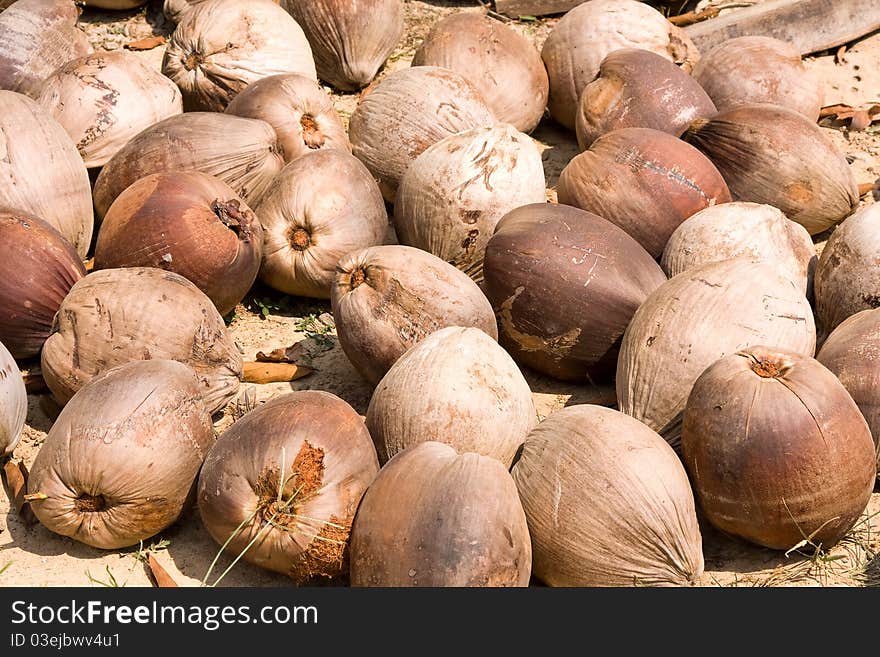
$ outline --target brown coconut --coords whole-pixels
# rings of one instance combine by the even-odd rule
[[[724,357],[708,368],[695,383],[687,401],[682,430],[682,452],[701,509],[710,522],[724,532],[772,549],[790,550],[806,540],[825,549],[840,540],[858,520],[870,499],[876,473],[875,447],[868,427],[855,403],[833,373],[811,357],[788,351],[756,346]]]
[[[816,124],[799,113],[776,105],[758,104],[742,106],[719,114],[709,120],[697,119],[682,137],[707,155],[724,177],[735,200],[769,204],[778,208],[790,219],[802,225],[813,235],[824,231],[841,221],[855,209],[859,201],[859,193],[852,173],[844,156]]]
[[[92,272],[73,286],[59,308],[53,332],[44,345],[41,356],[43,376],[54,397],[65,405],[78,390],[107,369],[134,360],[175,360],[190,366],[198,375],[200,396],[211,413],[221,410],[238,391],[242,369],[242,358],[221,317],[211,301],[194,284],[177,274],[153,268],[105,269]]]
[[[330,97],[315,80],[297,74],[288,74],[268,77],[251,84],[232,101],[226,109],[226,113],[248,118],[264,120],[274,128],[284,160],[288,163],[305,154],[319,149],[334,148],[352,151],[346,131]]]
[[[544,43],[541,55],[548,72],[550,89],[548,107],[553,118],[568,129],[574,130],[579,98],[583,90],[598,74],[602,60],[611,52],[624,48],[637,48],[654,52],[670,60],[689,73],[699,59],[699,52],[684,30],[673,25],[655,8],[634,0],[590,0],[570,9],[554,27]]]
[[[191,368],[174,361],[156,360],[145,362],[132,362],[113,368],[80,390],[61,412],[36,457],[28,481],[28,493],[41,496],[30,505],[40,522],[51,531],[97,548],[116,549],[139,544],[174,523],[180,515],[214,437],[211,419],[202,401],[201,383]]]
[[[550,586],[685,586],[697,584],[704,567],[702,541],[687,475],[675,452],[656,433],[639,422],[615,410],[592,405],[577,405],[555,412],[535,428],[527,438],[521,456],[511,471],[526,513],[533,549],[533,574]]]
[[[492,127],[497,121],[477,89],[458,73],[441,67],[421,66],[393,72],[363,95],[350,120],[349,133],[353,153],[364,163],[378,181],[385,199],[393,203],[400,179],[415,159],[430,146],[447,136],[477,127]]]
[[[723,176],[709,159],[692,146],[667,133],[647,128],[624,128],[606,134],[594,142],[588,150],[571,160],[561,173],[558,184],[558,202],[592,212],[612,222],[628,233],[655,258],[659,258],[670,236],[683,221],[702,209],[732,200]]]
[[[198,504],[203,523],[213,539],[229,553],[257,566],[288,575],[298,585],[322,579],[340,579],[348,573],[348,538],[360,499],[379,471],[375,449],[360,416],[346,402],[327,392],[300,391],[281,395],[245,415],[222,434],[207,456],[198,484]]]
[[[618,227],[596,215],[564,205],[536,204],[519,208],[507,214],[498,225],[486,251],[484,290],[497,312],[501,344],[521,363],[556,378],[580,382],[607,376],[615,367],[619,341],[637,308],[666,278],[658,265],[638,243]]]
[[[261,280],[273,288],[288,294],[329,299],[338,261],[350,252],[384,243],[388,225],[387,212],[380,192],[369,172],[361,162],[345,151],[332,149],[312,152],[287,165],[276,178],[255,211],[264,227],[264,255],[260,273]]]
[[[83,263],[74,249],[53,226],[34,216],[23,212],[0,209],[0,340],[18,360],[38,356],[45,341],[51,332],[55,314],[72,286],[86,274]]]
[[[216,113],[200,112],[189,112],[162,121],[144,130],[132,139],[101,169],[94,186],[94,205],[98,220],[102,220],[113,201],[127,188],[141,178],[154,173],[193,170],[215,176],[228,185],[250,205],[254,207],[284,164],[275,132],[269,124],[263,121]]]
[[[597,77],[586,85],[579,98],[576,119],[576,133],[581,150],[588,148],[596,139],[613,130],[632,127],[652,128],[677,136],[681,135],[694,119],[712,117],[717,111],[712,101],[699,84],[686,72],[666,58],[651,51],[633,48],[625,48],[612,52],[603,59]]]
[[[487,587],[528,586],[531,569],[532,553],[526,519],[514,484],[506,468],[495,459],[472,453],[457,454],[453,448],[437,442],[425,442],[404,450],[385,465],[364,496],[353,525],[351,539],[351,585],[356,586],[401,587]]]
[[[535,129],[542,117],[547,104],[549,85],[547,74],[539,53],[528,39],[497,20],[481,14],[469,12],[457,12],[437,22],[423,41],[413,57],[412,66],[438,66],[457,71],[477,88],[499,121],[511,124],[518,130],[528,133]]]
[[[195,171],[153,174],[141,179],[126,189],[111,205],[100,228],[95,249],[94,265],[97,270],[127,267],[154,267],[178,273],[192,282],[209,297],[222,315],[226,315],[241,301],[256,279],[262,258],[263,230],[255,214],[229,186],[213,176]]]
[[[679,444],[682,413],[692,386],[703,371],[718,359],[753,345],[769,345],[810,356],[815,352],[816,336],[812,310],[800,284],[779,274],[773,266],[743,256],[694,268],[672,278],[654,291],[637,310],[623,337],[617,365],[616,384],[618,407],[660,433],[675,447]]]
[[[435,331],[448,326],[473,327],[481,329],[493,339],[497,339],[497,326],[492,307],[477,285],[464,273],[433,255],[415,248],[399,245],[386,245],[373,247],[350,253],[339,261],[331,292],[331,304],[340,345],[348,358],[361,375],[375,385],[403,353]]]

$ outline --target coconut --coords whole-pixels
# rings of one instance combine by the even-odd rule
[[[438,66],[457,71],[477,88],[498,120],[510,124],[527,133],[535,129],[542,117],[547,104],[549,83],[546,70],[538,52],[528,39],[500,22],[485,15],[468,12],[459,12],[450,15],[436,23],[417,50],[412,61],[413,66]]]
[[[435,442],[425,442],[404,450],[385,465],[364,496],[355,519],[351,536],[351,582],[353,586],[410,587],[476,587],[527,586],[530,578],[532,554],[526,519],[513,482],[505,467],[495,459],[472,453],[458,454],[449,446]]]
[[[493,339],[497,339],[497,327],[492,307],[477,285],[464,273],[429,253],[403,245],[383,245],[352,252],[340,260],[331,292],[331,305],[339,341],[343,351],[361,375],[375,385],[403,353],[435,331],[448,326],[474,327],[482,330]]]
[[[824,231],[842,220],[855,209],[859,201],[858,189],[846,159],[818,126],[795,111],[769,104],[743,105],[719,114],[710,120],[700,119],[693,122],[683,138],[707,155],[724,177],[735,200],[765,203],[778,208],[790,219],[802,225],[813,235]]]
[[[730,192],[721,174],[711,161],[696,149],[670,134],[647,128],[624,128],[606,134],[594,142],[588,150],[571,160],[561,173],[558,184],[558,202],[592,212],[616,224],[634,238],[655,258],[659,258],[670,236],[684,220],[702,209],[731,200]]]
[[[135,545],[165,529],[179,517],[214,438],[211,419],[202,401],[201,384],[190,367],[174,361],[157,360],[146,362],[133,362],[111,369],[78,392],[60,414],[37,455],[28,480],[28,492],[39,498],[30,505],[40,522],[51,531],[97,548],[114,549]]]
[[[549,75],[549,110],[554,119],[570,130],[574,130],[579,98],[583,90],[598,74],[602,60],[610,53],[621,48],[637,48],[657,53],[680,66],[689,73],[699,59],[699,52],[685,31],[673,25],[658,11],[652,7],[633,0],[589,0],[568,11],[554,27],[544,43],[541,55]]]
[[[625,48],[612,52],[603,59],[596,78],[584,87],[579,99],[576,117],[576,133],[581,150],[588,148],[600,136],[617,129],[633,127],[650,128],[680,136],[694,119],[711,117],[718,112],[709,96],[691,76],[666,58],[648,50]]]
[[[411,163],[430,146],[447,136],[477,127],[490,127],[496,123],[496,119],[477,89],[458,73],[441,67],[422,66],[395,71],[363,95],[350,120],[349,133],[353,153],[363,162],[379,182],[383,195],[389,202],[393,202],[398,184]]]
[[[791,221],[778,209],[768,205],[742,202],[732,202],[706,208],[688,218],[673,233],[664,249],[661,264],[667,275],[671,277],[695,267],[739,256],[765,261],[783,275],[798,283],[806,293],[817,259],[816,251],[809,234],[803,226]]]
[[[486,251],[484,289],[498,316],[501,343],[519,362],[556,378],[582,382],[607,375],[614,369],[619,341],[637,308],[666,278],[654,260],[635,240],[611,223],[591,213],[561,205],[535,204],[519,208],[507,214],[498,225]]]
[[[654,291],[637,310],[623,337],[617,365],[616,388],[619,408],[660,433],[675,447],[679,443],[681,415],[694,382],[706,368],[720,358],[754,345],[767,345],[813,356],[816,336],[812,310],[799,283],[781,275],[770,264],[739,257],[690,269],[672,278]]]
[[[117,10],[129,10],[140,6],[146,4],[147,0],[82,0],[83,5],[102,9]]]
[[[30,214],[9,210],[0,210],[0,338],[15,358],[22,359],[38,356],[45,340],[50,335],[55,315],[73,284],[86,274],[83,264],[73,247],[49,224]]]
[[[452,264],[479,282],[482,278],[483,254],[497,223],[507,212],[524,205],[543,202],[545,198],[545,181],[541,155],[533,140],[508,124],[499,124],[492,128],[479,128],[462,132],[439,141],[420,155],[408,168],[397,192],[393,217],[395,232],[400,243],[425,250]]]
[[[673,450],[653,430],[617,411],[593,405],[575,405],[556,412],[538,425],[527,438],[520,458],[511,470],[527,517],[533,550],[534,575],[550,586],[684,586],[696,584],[703,571],[702,541],[687,474]]]
[[[11,454],[19,441],[26,419],[28,403],[27,394],[21,373],[12,355],[0,341],[0,458]]]
[[[281,395],[245,415],[222,434],[207,456],[198,484],[198,503],[203,524],[216,542],[228,552],[258,566],[290,576],[296,584],[306,584],[317,579],[340,579],[348,573],[348,536],[361,497],[379,471],[375,450],[361,418],[350,405],[328,392],[300,391]]]
[[[283,293],[329,299],[338,261],[348,253],[383,243],[388,229],[388,217],[380,191],[366,167],[344,150],[317,150],[288,164],[276,178],[256,209],[265,231],[264,255],[260,275],[262,281]]]
[[[811,357],[792,352],[756,346],[719,359],[696,380],[687,402],[682,429],[682,452],[701,508],[708,520],[724,532],[770,548],[788,550],[800,545],[804,539],[826,548],[837,542],[852,528],[868,504],[876,473],[875,447],[868,427],[855,403],[833,373]]]
[[[80,388],[109,368],[134,360],[176,360],[190,366],[198,376],[200,394],[211,414],[221,409],[238,391],[242,367],[241,356],[222,319],[211,301],[194,284],[177,274],[153,268],[128,268],[94,271],[76,283],[63,301],[56,317],[56,326],[44,345],[41,356],[42,373],[47,385],[59,403],[66,404]]]

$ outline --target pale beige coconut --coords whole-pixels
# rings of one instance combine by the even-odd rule
[[[798,283],[804,291],[808,291],[808,282],[817,258],[815,248],[809,234],[803,226],[791,221],[778,209],[768,205],[743,202],[732,202],[713,206],[700,211],[685,220],[670,237],[662,255],[661,264],[667,276],[671,277],[695,267],[739,256],[746,256],[767,262],[781,274]]]
[[[536,422],[536,414],[529,386],[513,359],[487,333],[475,328],[447,327],[431,334],[400,357],[381,380],[373,393],[366,416],[367,426],[376,445],[381,464],[401,451],[418,443],[433,441],[449,444],[459,453],[472,452],[495,458],[509,468],[519,447]]]
[[[301,28],[289,14],[271,0],[251,0],[245,3],[234,0],[206,0],[185,13],[168,43],[164,57],[162,71],[181,88],[186,110],[223,111],[232,99],[249,84],[268,76],[289,73],[298,73],[316,80],[315,66],[310,46]]]
[[[132,138],[143,130],[171,116],[183,113],[182,98],[176,85],[131,53],[122,51],[93,54],[68,62],[42,82],[36,100],[66,129],[88,168],[101,167]]]
[[[84,257],[90,246],[94,225],[89,175],[76,147],[64,128],[42,107],[26,96],[12,91],[0,91],[0,207],[13,208],[42,218],[52,226]]]
[[[533,550],[533,574],[550,586],[687,586],[697,584],[704,568],[701,537],[691,488],[685,470],[676,454],[659,435],[641,423],[618,411],[594,405],[577,405],[557,411],[538,425],[526,439],[521,456],[512,471],[528,521]]]
[[[27,394],[20,370],[12,355],[2,343],[0,343],[0,458],[6,455],[11,454],[20,439],[27,415]]]
[[[55,330],[44,345],[41,357],[43,375],[47,385],[59,402],[65,404],[86,384],[109,368],[131,361],[161,359],[176,360],[190,366],[198,376],[200,394],[211,413],[221,410],[238,391],[242,368],[242,358],[219,313],[210,299],[191,282],[177,274],[159,269],[135,267],[95,271],[77,282],[71,289],[57,313]]]
[[[446,138],[430,147],[415,160],[405,173],[396,196],[393,218],[397,238],[400,243],[426,250],[462,270],[477,281],[482,279],[483,255],[497,223],[508,212],[516,208],[545,201],[545,180],[541,155],[534,141],[509,124],[499,124],[494,127],[468,130]]]
[[[707,367],[722,357],[753,345],[782,348],[812,357],[816,343],[816,333],[812,310],[800,283],[782,275],[772,265],[743,256],[690,269],[672,278],[654,291],[637,310],[623,337],[617,365],[616,387],[619,408],[660,433],[674,446],[679,445],[682,413],[693,383]]]

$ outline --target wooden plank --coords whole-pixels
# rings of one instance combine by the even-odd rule
[[[497,12],[514,18],[521,16],[540,16],[566,12],[587,0],[495,0],[495,8]]]
[[[688,26],[684,28],[701,52],[705,53],[715,46],[728,39],[743,36],[769,36],[792,43],[803,55],[839,46],[880,29],[880,0],[771,0],[752,7],[738,9],[707,21]]]

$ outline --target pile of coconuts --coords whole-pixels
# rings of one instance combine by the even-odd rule
[[[862,519],[876,484],[880,441],[880,210],[861,201],[847,158],[816,123],[824,93],[791,44],[765,37],[732,38],[705,53],[652,6],[633,0],[587,0],[557,19],[543,43],[478,6],[447,13],[425,32],[408,67],[397,57],[404,40],[404,1],[165,0],[163,11],[172,30],[160,62],[127,51],[94,51],[77,22],[94,7],[126,12],[143,1],[17,0],[1,13],[0,103],[0,459],[28,460],[25,499],[43,528],[101,551],[131,548],[180,522],[201,522],[216,554],[286,576],[295,586],[691,586],[707,584],[703,539],[736,540],[751,549],[831,551]],[[254,392],[238,327],[253,295],[302,298],[332,313],[338,349],[369,403],[338,389],[264,388],[258,404],[238,404]],[[538,414],[534,393],[570,390],[613,389],[614,399]],[[575,152],[555,181],[532,134],[553,123]],[[25,430],[31,388],[56,405],[51,428],[38,450]],[[289,343],[287,324],[265,322],[261,348]],[[186,573],[208,585],[224,579],[216,558],[207,573]],[[356,99],[350,116],[337,110],[332,92]],[[821,256],[816,243],[833,230]]]

